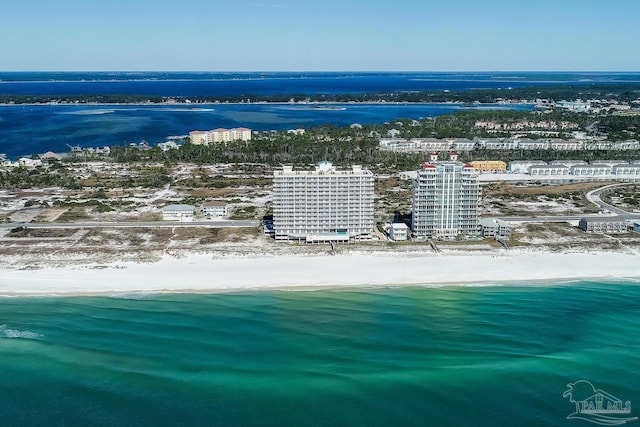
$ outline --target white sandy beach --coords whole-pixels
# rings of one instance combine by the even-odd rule
[[[62,268],[50,267],[34,270],[20,270],[0,269],[0,295],[56,295],[167,292],[213,292],[256,289],[293,289],[388,286],[434,286],[464,284],[534,283],[583,279],[640,279],[640,255],[633,253],[609,252],[579,253],[555,253],[526,250],[512,250],[490,253],[473,254],[464,252],[439,255],[423,253],[412,254],[391,252],[365,253],[356,252],[336,255],[291,255],[264,257],[252,256],[248,257],[236,256],[217,258],[205,255],[191,255],[181,258],[166,256],[156,263],[127,263],[92,268],[88,266]]]

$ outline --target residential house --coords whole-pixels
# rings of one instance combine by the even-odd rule
[[[223,202],[217,201],[207,201],[202,204],[202,213],[205,218],[222,218],[228,216],[228,211],[227,204]]]

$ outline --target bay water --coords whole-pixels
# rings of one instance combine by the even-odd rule
[[[284,130],[310,127],[322,125],[347,126],[354,123],[367,124],[378,124],[395,119],[415,119],[453,113],[469,108],[516,109],[533,109],[531,105],[464,106],[455,104],[332,104],[332,108],[315,108],[311,105],[281,104],[213,104],[196,106],[181,104],[175,105],[12,105],[0,106],[0,152],[15,160],[21,156],[43,153],[50,150],[59,153],[69,152],[72,146],[88,147],[119,146],[146,141],[152,146],[173,136],[186,136],[191,130],[208,130],[218,128],[246,127],[258,131]]]
[[[377,124],[402,118],[416,119],[454,113],[462,108],[478,107],[449,104],[336,104],[332,109],[319,109],[309,105],[233,104],[196,105],[192,104],[146,105],[0,105],[0,151],[10,159],[53,151],[68,152],[71,146],[92,147],[123,145],[144,140],[153,145],[165,141],[167,137],[185,135],[192,130],[207,130],[217,128],[247,127],[259,131],[282,130],[323,125],[346,126],[354,123]],[[640,81],[640,73],[554,72],[271,72],[228,73],[214,72],[143,72],[0,72],[0,95],[105,95],[109,94],[184,97],[204,96],[213,97],[252,95],[345,94],[415,91],[454,91],[474,89],[505,89],[532,86],[636,83]],[[532,109],[531,105],[493,105],[488,108],[517,108]]]

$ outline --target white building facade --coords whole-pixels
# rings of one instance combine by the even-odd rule
[[[603,217],[601,218],[584,218],[580,219],[578,227],[584,231],[590,233],[600,233],[607,234],[624,233],[628,231],[628,227],[625,219],[618,217]]]
[[[479,220],[481,231],[482,237],[493,237],[499,240],[508,240],[511,234],[511,227],[509,223],[505,221],[495,218],[484,218]]]
[[[516,174],[525,174],[529,173],[529,169],[533,166],[547,165],[547,163],[543,161],[539,160],[526,160],[524,161],[511,161],[509,164],[509,172]]]
[[[478,181],[478,171],[470,165],[464,164],[457,161],[457,156],[451,155],[451,161],[439,162],[432,155],[432,161],[424,164],[418,172],[417,177],[413,182],[412,211],[412,230],[414,238],[421,239],[433,237],[440,238],[446,238],[455,237],[461,234],[472,236],[478,235],[478,210],[480,195],[480,189]]]
[[[222,218],[228,216],[228,211],[227,204],[223,202],[217,201],[210,201],[202,203],[202,213],[204,217],[209,218]]]
[[[408,240],[409,235],[408,230],[409,230],[406,224],[402,223],[392,223],[389,228],[389,238],[394,241],[404,241]]]
[[[577,176],[603,176],[612,174],[612,169],[610,166],[602,164],[590,164],[588,165],[576,165],[571,168],[571,174]]]
[[[640,164],[631,164],[627,165],[621,164],[622,165],[617,165],[612,168],[612,173],[616,175],[640,175]]]
[[[162,219],[164,220],[186,222],[191,222],[194,216],[195,208],[194,206],[182,204],[171,204],[173,205],[168,205],[162,208]]]
[[[294,171],[292,167],[286,166],[274,172],[273,189],[273,222],[274,236],[276,240],[297,240],[301,242],[313,243],[327,241],[347,242],[352,240],[371,239],[373,234],[374,218],[373,196],[374,192],[374,177],[370,171],[359,166],[352,166],[352,170],[337,170],[328,162],[322,162],[312,171]]]
[[[532,176],[560,176],[569,175],[572,169],[562,165],[534,165],[529,168],[529,174]]]

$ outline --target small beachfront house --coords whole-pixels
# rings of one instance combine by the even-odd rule
[[[220,218],[228,216],[228,209],[226,203],[218,201],[208,201],[203,203],[202,208],[202,213],[205,218]]]
[[[195,210],[194,206],[183,204],[171,204],[173,205],[168,205],[162,208],[162,219],[164,220],[185,222],[189,222],[193,220]]]
[[[482,237],[493,237],[497,240],[508,240],[511,234],[511,227],[509,223],[503,220],[495,218],[484,218],[479,220],[481,231]]]
[[[404,223],[392,223],[389,229],[389,236],[391,240],[396,241],[407,241],[409,232],[408,234],[409,227]]]

